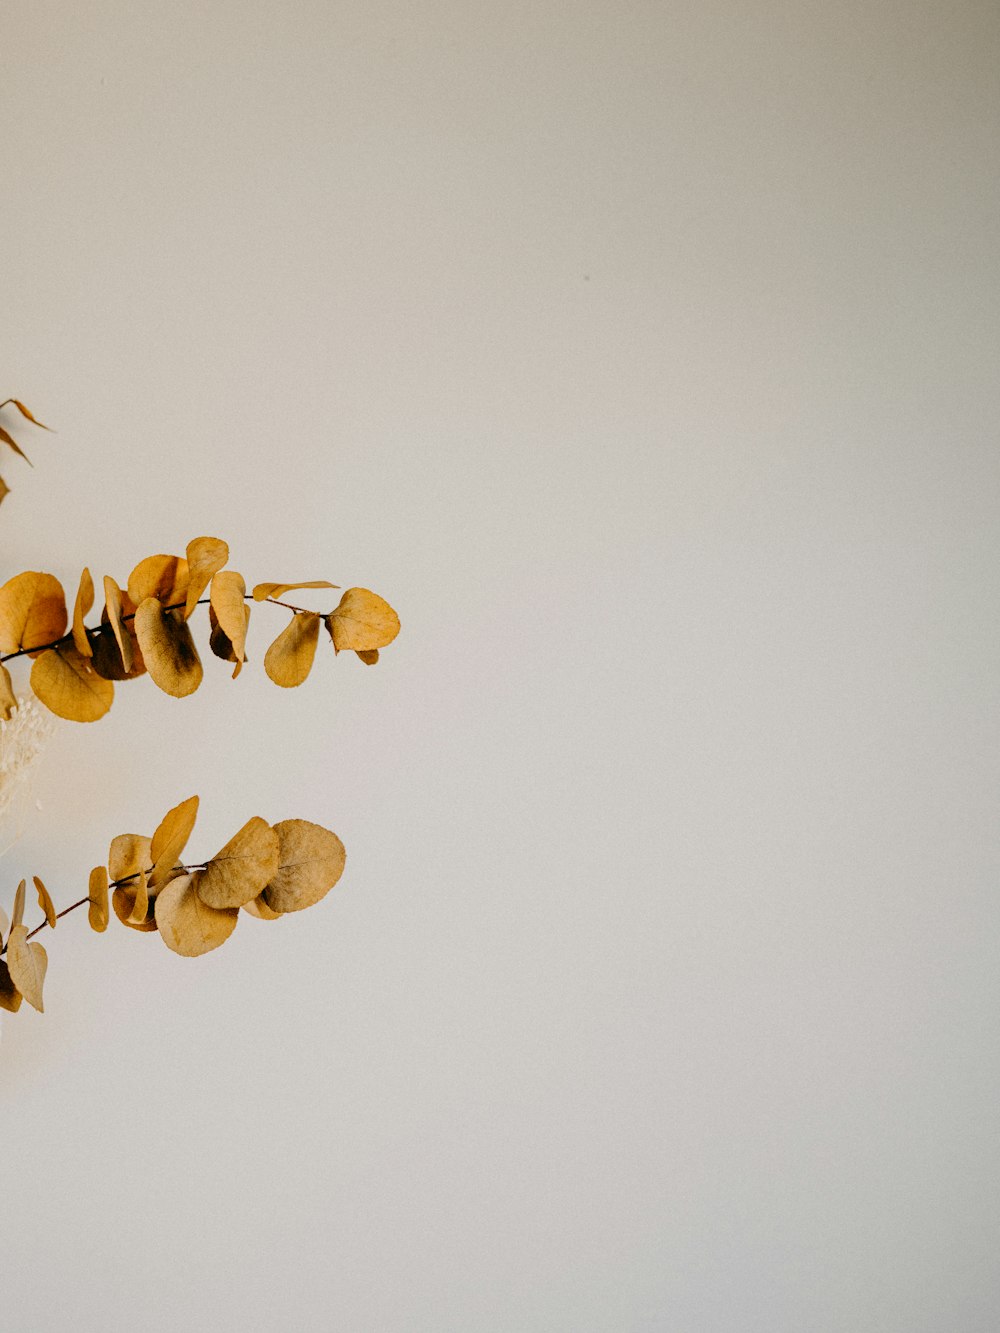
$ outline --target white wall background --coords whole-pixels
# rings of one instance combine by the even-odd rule
[[[344,1330],[348,1333],[807,1333],[993,1333],[1000,1304],[997,1108],[1000,1078],[997,331],[999,11],[985,0],[530,2],[11,1],[2,9],[2,382],[60,431],[33,441],[34,473],[12,460],[0,523],[4,569],[125,575],[140,556],[220,534],[249,580],[319,576],[380,589],[399,609],[405,629],[376,671],[325,654],[300,692],[270,686],[260,659],[283,622],[258,611],[241,679],[209,657],[202,692],[178,703],[137,682],[96,727],[61,726],[39,780],[43,808],[1,868],[0,901],[35,872],[68,904],[116,831],[151,829],[168,806],[197,790],[204,808],[192,849],[209,854],[251,813],[329,822],[349,846],[346,878],[321,908],[270,928],[246,918],[225,950],[191,962],[117,926],[94,937],[79,913],[49,938],[48,1013],[8,1019],[0,1052],[1,1324],[12,1330]]]

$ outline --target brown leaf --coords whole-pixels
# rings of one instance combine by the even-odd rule
[[[185,848],[196,821],[200,799],[195,795],[180,803],[166,814],[151,838],[150,852],[153,868],[150,878],[150,885],[154,888],[161,887],[168,872],[172,869]]]
[[[7,959],[11,980],[30,1005],[40,1012],[44,1011],[42,991],[47,967],[47,955],[43,946],[27,939],[27,928],[22,924],[12,928],[7,950]]]
[[[248,659],[244,653],[242,660],[237,657],[233,644],[219,623],[214,607],[209,606],[210,632],[210,648],[214,655],[226,661],[236,664],[233,674],[233,679],[237,677]],[[245,622],[244,637],[250,621],[251,610],[249,605],[244,604],[243,613]]]
[[[248,617],[245,613],[245,582],[242,575],[235,571],[221,571],[212,577],[210,599],[218,624],[231,643],[237,667],[233,674],[235,678],[245,657],[245,641],[248,622]]]
[[[281,596],[286,592],[301,589],[339,588],[339,586],[326,581],[312,581],[308,582],[286,583],[258,583],[253,590],[253,596],[256,601],[261,601],[273,597]]]
[[[0,958],[0,1009],[15,1014],[21,1006],[23,998],[20,992],[16,987],[11,977],[6,958]]]
[[[279,837],[263,818],[253,816],[207,864],[206,868],[198,877],[196,889],[204,904],[217,909],[239,907],[259,896],[279,868]]]
[[[273,911],[281,913],[303,909],[321,900],[340,878],[345,864],[345,850],[341,841],[335,834],[321,826],[301,819],[293,819],[280,822],[273,826],[279,837],[280,868],[264,890],[265,901]]]
[[[165,943],[175,952],[183,956],[194,957],[215,949],[227,940],[235,928],[239,914],[238,908],[216,909],[206,905],[196,891],[196,875],[185,874],[174,879],[160,892],[155,901],[155,920]]]
[[[157,598],[149,597],[139,605],[133,622],[146,666],[153,681],[160,689],[174,697],[185,697],[197,689],[203,679],[203,669],[188,625],[178,613],[165,610]]]
[[[47,426],[35,417],[21,401],[15,398],[7,400],[13,404],[24,417],[35,425],[50,432],[53,430]]]
[[[93,650],[87,634],[84,619],[94,605],[94,585],[89,569],[85,567],[82,572],[74,606],[72,625],[72,632],[74,644],[81,656],[88,658],[93,657]]]
[[[367,665],[376,665],[379,659],[379,649],[373,649],[371,650],[356,650],[356,654],[361,661]]]
[[[31,688],[40,701],[56,715],[76,722],[93,722],[104,716],[112,706],[114,695],[114,686],[112,682],[101,677],[86,658],[82,657],[74,646],[67,644],[57,649],[51,649],[41,655],[33,664],[30,677]]]
[[[105,610],[102,614],[102,623],[99,629],[89,631],[88,635],[93,649],[92,665],[97,674],[108,680],[117,681],[134,679],[146,673],[146,665],[134,629],[134,620],[123,620],[123,624],[128,630],[131,646],[132,665],[130,671],[126,672],[119,647]],[[125,615],[135,615],[126,593],[122,593],[122,603]]]
[[[189,575],[189,579],[185,609],[185,619],[189,618],[213,576],[224,567],[229,558],[229,549],[227,544],[220,539],[209,537],[198,537],[188,544],[186,551]]]
[[[103,866],[97,866],[90,871],[88,891],[90,902],[88,917],[91,928],[99,933],[106,931],[109,920],[109,900],[108,893],[109,885],[107,869]]]
[[[47,889],[39,877],[33,875],[33,881],[38,897],[38,903],[45,915],[47,923],[50,928],[55,928],[57,923],[55,906]]]
[[[11,927],[22,924],[26,898],[26,880],[22,879],[19,883],[16,892],[12,910]]]
[[[127,583],[128,596],[136,607],[149,597],[155,598],[165,607],[185,607],[189,578],[188,561],[181,557],[161,554],[145,558],[132,570]]]
[[[312,667],[320,628],[320,618],[315,612],[294,613],[290,623],[268,648],[264,661],[265,672],[275,683],[288,689],[304,683]]]
[[[13,691],[10,673],[4,665],[0,662],[0,720],[6,721],[10,719],[17,706],[17,699]]]
[[[49,574],[33,571],[27,571],[13,577],[0,588],[0,652],[8,653],[26,649],[45,647],[59,639],[65,632],[68,620],[64,591],[58,580]]]
[[[344,594],[338,606],[325,620],[336,650],[351,649],[357,651],[377,650],[389,644],[399,634],[400,624],[397,614],[387,602],[375,593],[361,588],[350,588]]]
[[[105,610],[120,651],[124,670],[126,675],[132,670],[132,640],[122,621],[123,610],[121,590],[114,579],[104,575]]]

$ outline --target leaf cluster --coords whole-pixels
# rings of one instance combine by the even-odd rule
[[[9,406],[13,406],[24,419],[36,426],[47,431],[51,429],[38,420],[22,402],[15,398],[9,398],[0,403],[0,411]],[[22,448],[8,430],[0,425],[0,442],[6,445],[16,454],[31,466],[30,460]],[[11,490],[0,476],[0,504]]]
[[[318,903],[340,879],[345,863],[345,848],[336,833],[303,819],[285,820],[273,825],[257,815],[246,822],[214,856],[198,864],[184,864],[181,860],[196,821],[200,799],[194,795],[169,811],[151,836],[119,834],[110,841],[107,862],[90,871],[87,895],[59,914],[43,881],[32,878],[44,919],[30,934],[23,922],[26,898],[26,880],[18,885],[9,928],[0,914],[0,1008],[17,1013],[23,1000],[43,1012],[43,989],[48,963],[46,949],[30,937],[47,927],[54,928],[59,918],[86,904],[91,928],[105,932],[112,912],[125,926],[140,932],[158,932],[169,949],[192,958],[217,948],[233,934],[242,909],[258,919],[273,920]]]
[[[95,586],[89,568],[82,570],[71,618],[64,589],[52,574],[25,570],[0,586],[0,718],[8,719],[17,701],[5,662],[25,655],[32,660],[30,686],[39,701],[60,718],[88,723],[105,716],[114,701],[115,683],[148,674],[158,688],[175,698],[192,694],[202,682],[203,668],[189,622],[197,605],[208,603],[212,654],[234,665],[234,680],[244,667],[252,603],[264,602],[291,610],[291,620],[264,653],[264,670],[273,682],[287,689],[302,684],[311,671],[322,625],[336,652],[352,651],[369,666],[400,631],[398,615],[384,599],[367,589],[355,587],[345,590],[338,604],[326,616],[280,600],[283,594],[298,589],[338,588],[325,580],[258,583],[249,594],[242,573],[227,568],[229,547],[221,538],[199,537],[188,543],[185,556],[158,554],[146,557],[134,567],[123,587],[109,575],[103,577],[104,605],[98,625],[85,624],[95,601]]]

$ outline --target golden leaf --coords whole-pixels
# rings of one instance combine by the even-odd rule
[[[47,426],[35,417],[23,403],[15,398],[6,400],[11,403],[16,407],[20,414],[33,424],[51,433],[53,429]],[[7,404],[0,404],[1,407]]]
[[[103,866],[97,866],[90,871],[88,890],[90,905],[88,909],[88,917],[91,928],[99,933],[106,930],[109,919],[109,903],[108,892],[109,886],[107,869]]]
[[[379,649],[373,649],[371,650],[355,650],[358,657],[361,661],[367,665],[376,665],[379,659]]]
[[[301,910],[321,900],[340,878],[345,864],[345,850],[341,841],[335,834],[321,826],[301,819],[291,819],[273,825],[279,839],[280,867],[264,891],[264,899],[272,910],[279,913]]]
[[[132,887],[133,907],[129,917],[129,924],[137,925],[143,923],[147,918],[150,899],[148,891],[147,878],[145,872],[140,870],[137,878]]]
[[[132,670],[132,640],[122,622],[123,608],[121,590],[114,579],[104,575],[105,610],[120,651],[124,670],[126,675]]]
[[[115,882],[126,879],[152,868],[151,839],[141,835],[123,834],[114,836],[109,846],[108,859],[108,868],[110,879]]]
[[[17,699],[13,691],[10,673],[4,665],[0,662],[0,720],[6,721],[10,719],[17,706]]]
[[[235,678],[245,657],[245,639],[249,618],[245,613],[245,582],[242,575],[235,571],[222,571],[214,575],[211,582],[210,601],[219,626],[231,643],[237,667],[233,674]]]
[[[0,427],[0,441],[8,444],[11,449],[22,458],[31,465],[30,460],[24,451],[6,429]]]
[[[12,912],[11,924],[12,928],[22,923],[26,897],[26,880],[22,879],[19,883],[16,892]]]
[[[3,500],[10,492],[10,489],[1,477],[0,480],[0,504]]]
[[[149,597],[155,598],[165,607],[183,607],[186,601],[189,578],[188,562],[184,558],[170,555],[154,555],[141,560],[130,574],[127,584],[128,595],[136,608]]]
[[[145,914],[141,920],[133,920],[136,906],[136,898],[129,892],[128,887],[118,887],[113,892],[111,901],[114,912],[120,921],[129,928],[141,932],[147,933],[156,931],[157,927],[153,911],[155,900],[148,897]]]
[[[0,588],[0,652],[9,653],[25,649],[46,647],[61,638],[66,629],[68,619],[64,592],[61,583],[51,575],[34,571],[27,571],[13,577]]]
[[[399,618],[391,606],[377,594],[363,588],[350,588],[344,594],[338,606],[325,620],[336,650],[351,649],[357,651],[378,650],[393,641],[400,629]]]
[[[168,872],[172,869],[185,848],[196,821],[200,799],[195,795],[180,803],[166,814],[151,838],[150,855],[153,866],[149,884],[154,888],[161,887]]]
[[[87,634],[84,619],[94,605],[94,584],[89,570],[86,566],[82,572],[74,606],[72,625],[72,632],[74,644],[81,656],[88,658],[93,657],[93,650]]]
[[[214,655],[226,661],[236,664],[233,674],[234,679],[238,676],[247,660],[244,650],[242,660],[237,657],[233,644],[221,626],[214,607],[209,606],[210,632],[210,648]],[[249,624],[251,612],[249,605],[244,604],[243,611],[245,624],[244,631],[244,638]]]
[[[279,837],[263,818],[252,817],[208,863],[197,879],[196,891],[206,905],[217,909],[239,907],[259,896],[279,869]]]
[[[15,1014],[21,1006],[23,998],[20,992],[16,987],[11,977],[6,958],[0,958],[0,1009]]]
[[[258,583],[253,590],[253,596],[256,601],[261,601],[272,597],[281,596],[286,592],[301,589],[317,589],[326,588],[331,590],[340,586],[323,580],[317,581],[290,583]]]
[[[60,648],[47,650],[33,664],[30,677],[31,688],[40,701],[56,715],[76,722],[93,722],[104,716],[112,706],[114,695],[114,686],[112,682],[101,677],[86,658],[82,657],[74,646],[68,644]]]
[[[26,927],[22,924],[12,928],[7,951],[7,959],[11,980],[30,1005],[40,1012],[44,1011],[42,992],[47,966],[47,954],[42,945],[28,940]]]
[[[170,949],[183,956],[194,957],[215,949],[227,940],[235,928],[239,914],[238,908],[218,909],[207,906],[198,895],[195,885],[197,875],[185,874],[174,879],[160,892],[155,901],[155,920],[164,941]]]
[[[167,611],[156,598],[150,596],[139,605],[133,622],[147,669],[154,682],[160,689],[174,697],[185,697],[197,689],[203,679],[203,669],[188,624],[174,612]]]
[[[320,618],[317,614],[309,612],[294,613],[290,623],[268,648],[264,661],[265,671],[274,683],[287,688],[298,686],[304,682],[312,668],[319,632]]]
[[[256,918],[268,921],[281,919],[282,914],[274,911],[268,906],[263,894],[250,902],[243,904],[243,909]]]
[[[185,609],[185,619],[189,618],[213,576],[224,567],[229,558],[229,549],[227,544],[220,539],[209,537],[199,537],[189,543],[186,550],[189,578]]]
[[[38,897],[38,903],[45,915],[47,923],[50,928],[55,928],[57,923],[55,906],[47,889],[39,877],[33,875],[33,881]]]

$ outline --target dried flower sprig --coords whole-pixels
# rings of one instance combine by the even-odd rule
[[[17,1012],[23,1000],[43,1012],[43,988],[48,966],[47,951],[32,937],[79,908],[87,906],[91,928],[102,933],[108,926],[111,907],[121,923],[139,932],[159,932],[166,946],[182,956],[195,957],[221,946],[235,931],[241,909],[267,922],[318,903],[340,879],[347,858],[342,841],[328,829],[305,820],[291,818],[272,825],[258,816],[247,821],[216,855],[201,863],[185,864],[180,860],[195,824],[200,799],[194,795],[168,812],[151,837],[122,833],[111,840],[107,861],[90,872],[87,895],[58,912],[42,879],[32,877],[44,920],[30,932],[23,922],[27,891],[25,879],[18,884],[9,928],[0,913],[0,1009]]]
[[[371,666],[400,630],[398,615],[386,601],[368,588],[347,588],[336,607],[325,616],[279,599],[282,594],[298,589],[337,588],[325,580],[291,583],[259,582],[249,594],[242,574],[227,568],[229,545],[215,537],[198,537],[188,544],[185,557],[157,554],[139,561],[123,588],[110,576],[103,576],[105,603],[99,626],[87,626],[84,619],[94,606],[94,583],[88,568],[82,572],[70,622],[65,593],[59,580],[49,573],[25,570],[0,587],[0,718],[9,718],[17,702],[6,662],[25,656],[33,659],[29,685],[36,696],[51,712],[71,721],[92,722],[107,714],[114,700],[114,683],[147,673],[161,691],[182,698],[200,687],[204,671],[188,622],[197,605],[209,604],[211,652],[234,665],[233,679],[243,670],[251,601],[280,606],[292,612],[292,619],[265,652],[264,670],[277,685],[290,688],[304,683],[312,667],[321,627],[324,623],[336,654],[347,649]]]

